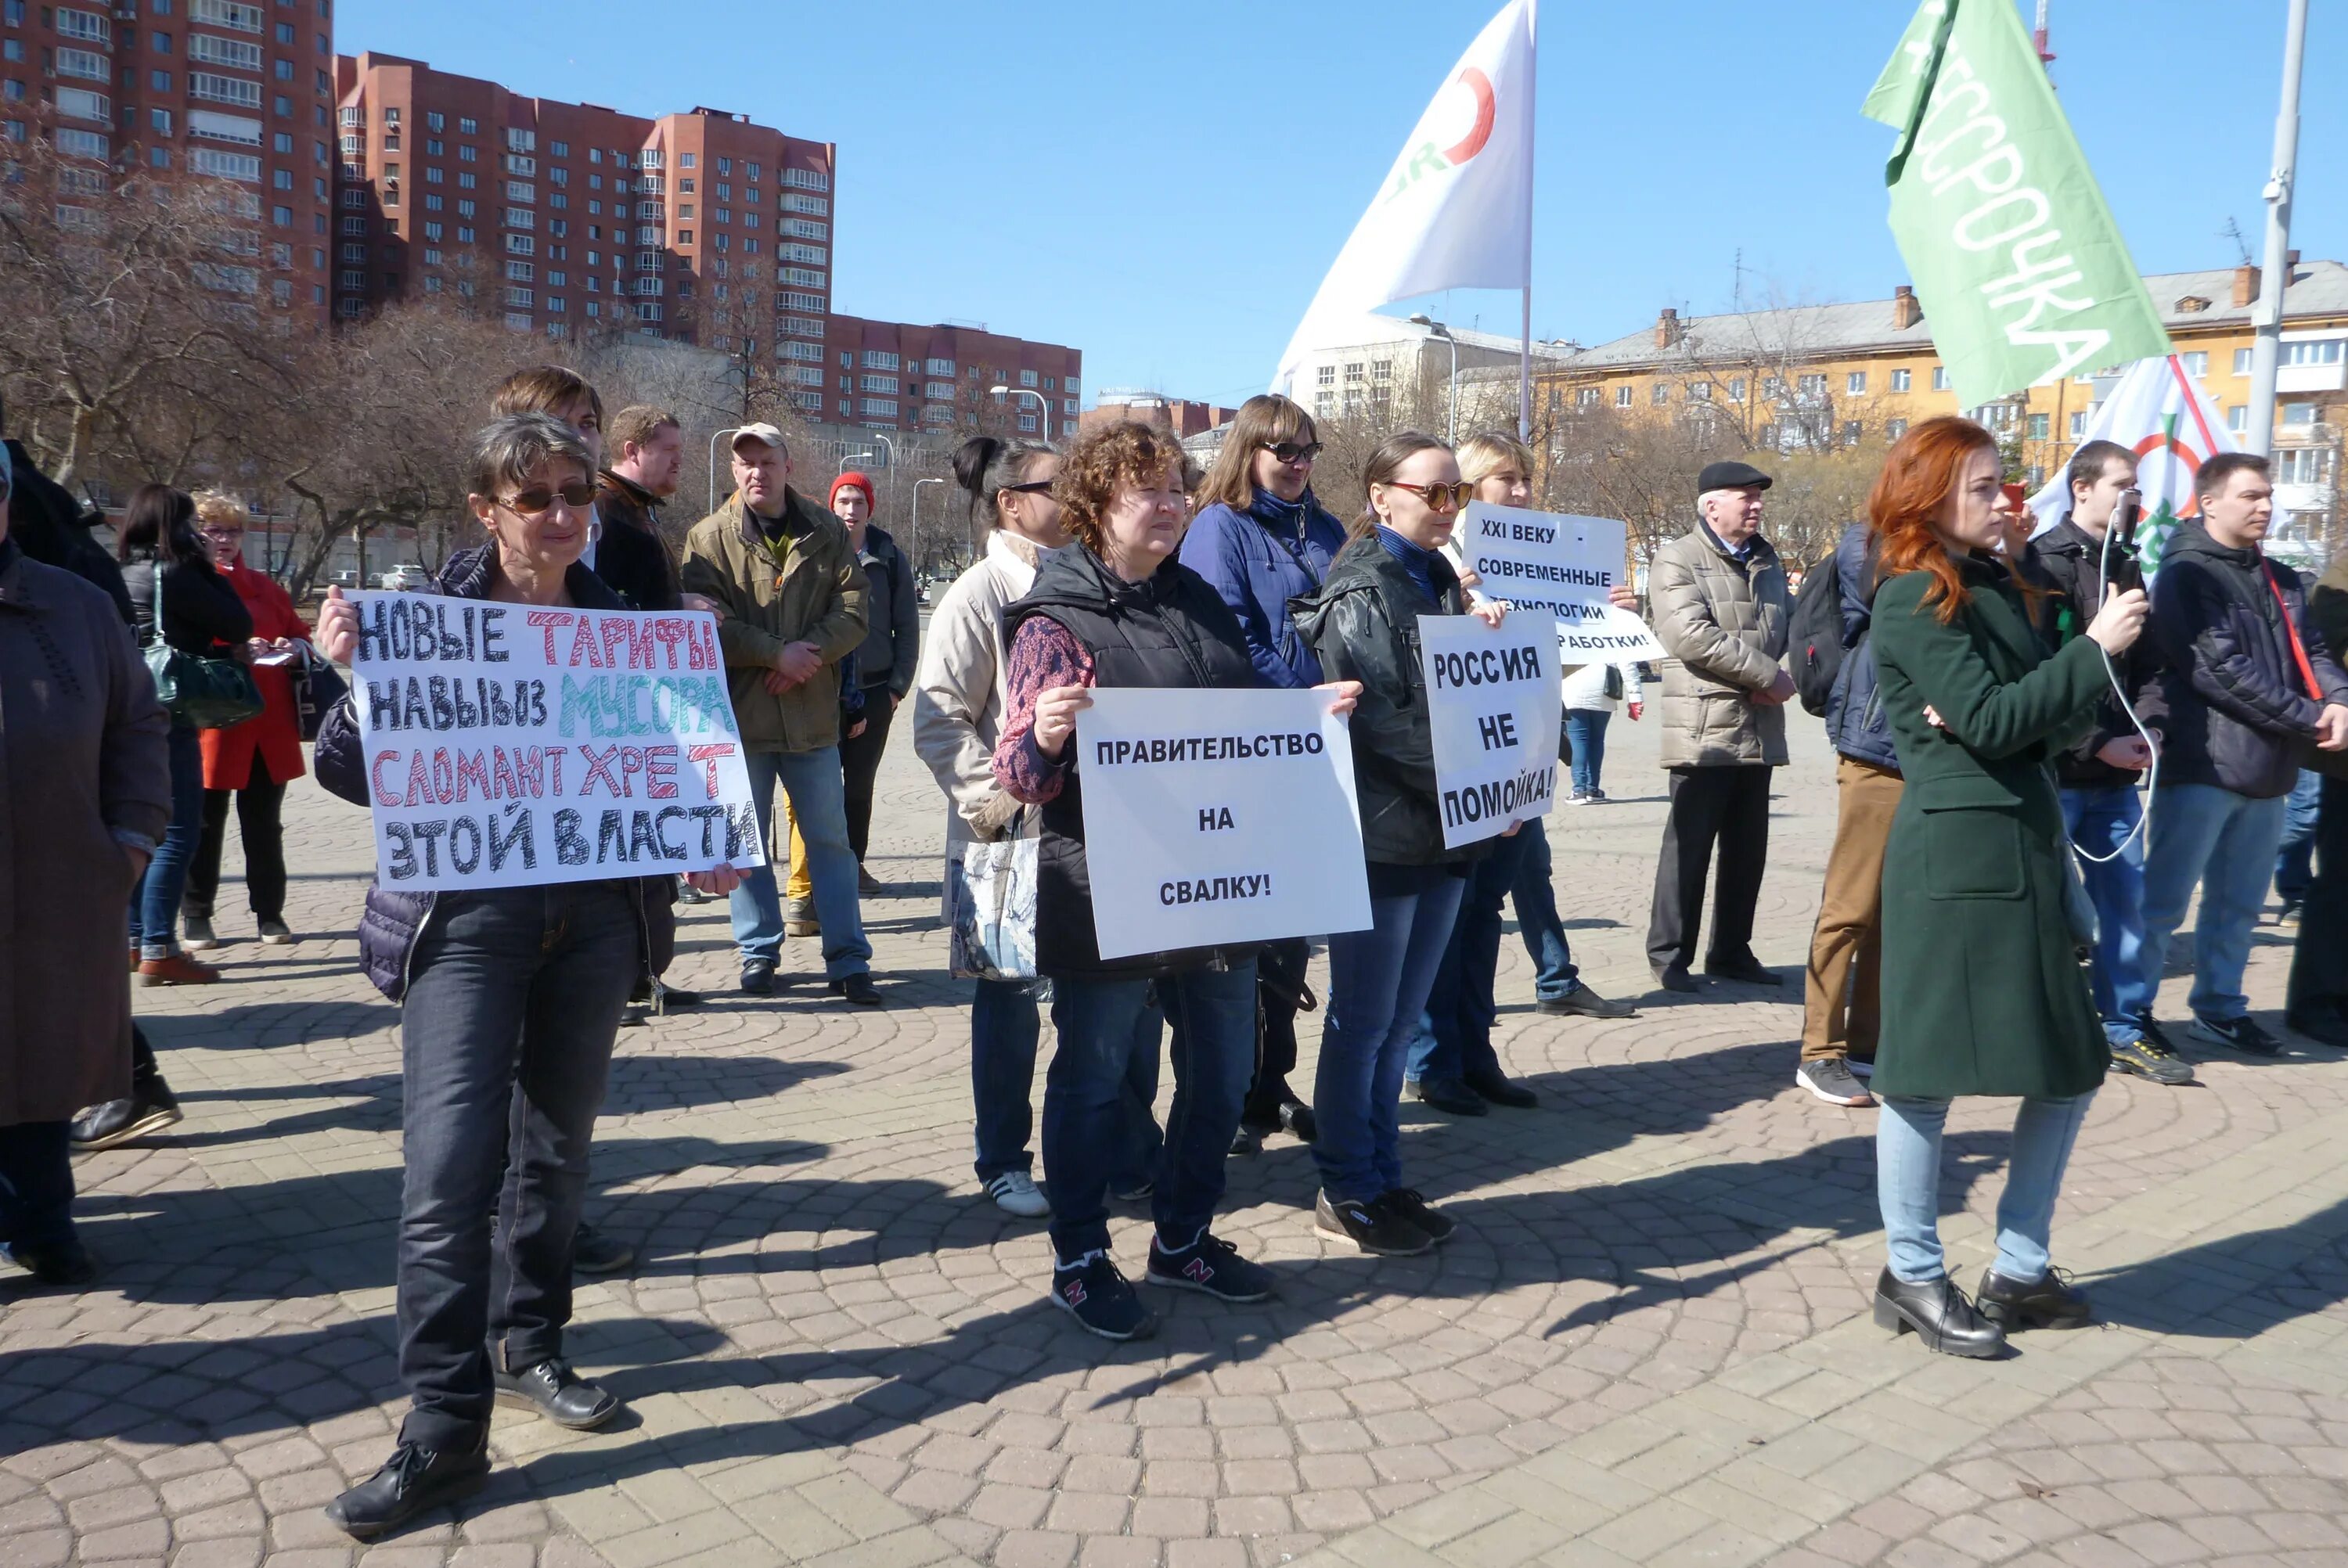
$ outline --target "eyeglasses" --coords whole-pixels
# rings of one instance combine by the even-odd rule
[[[1054,487],[1055,481],[1047,479],[1005,486],[1001,488],[1014,493],[1043,495],[1050,493]]]
[[[1323,445],[1316,441],[1309,444],[1301,444],[1291,441],[1274,443],[1262,443],[1261,449],[1271,452],[1282,465],[1311,464],[1323,448]]]
[[[207,539],[221,543],[229,543],[240,540],[244,537],[244,529],[211,528],[201,529],[201,536]]]
[[[584,509],[592,504],[596,496],[596,487],[591,483],[581,481],[556,488],[535,487],[510,497],[499,498],[499,504],[523,515],[540,515],[550,509],[558,497],[567,506],[574,510]]]
[[[1441,515],[1464,507],[1472,498],[1474,487],[1464,481],[1452,484],[1416,485],[1397,481],[1385,481],[1389,487],[1409,491],[1419,496],[1432,512]]]

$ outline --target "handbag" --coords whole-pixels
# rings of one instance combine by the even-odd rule
[[[301,644],[301,669],[294,677],[293,689],[300,740],[314,743],[327,713],[348,694],[349,687],[330,660],[306,642]]]
[[[2066,841],[2064,846],[2063,905],[2065,920],[2076,948],[2084,958],[2094,952],[2099,941],[2100,917],[2085,885],[2083,869],[2075,847]]]
[[[1609,664],[1605,669],[1603,678],[1603,694],[1608,700],[1618,701],[1626,695],[1626,686],[1620,666]]]
[[[153,640],[143,655],[155,682],[160,702],[175,721],[200,729],[225,729],[260,715],[265,703],[249,671],[238,661],[210,658],[171,647],[163,638],[163,563],[160,557],[153,562]]]
[[[944,914],[950,935],[950,970],[954,977],[997,980],[1020,980],[1035,979],[1035,925],[1039,838],[1021,832],[1030,814],[1023,808],[1001,838],[950,846],[944,878]]]

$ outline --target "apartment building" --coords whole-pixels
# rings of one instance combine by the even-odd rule
[[[17,141],[46,135],[65,154],[117,168],[182,172],[224,182],[225,252],[203,281],[225,294],[286,308],[324,323],[328,306],[328,248],[334,169],[330,128],[335,97],[332,0],[131,0],[66,5],[0,0],[0,135]]]
[[[609,108],[520,96],[494,82],[438,71],[424,62],[370,52],[337,60],[338,183],[333,290],[336,315],[352,319],[393,300],[451,293],[478,301],[515,328],[562,338],[626,331],[783,363],[822,359],[829,314],[836,147],[757,125],[745,115],[704,107],[647,118]],[[800,401],[812,415],[820,395]]]
[[[831,316],[820,360],[792,344],[788,351],[795,363],[787,368],[799,406],[817,421],[875,429],[940,432],[974,425],[997,385],[1020,433],[1055,440],[1076,432],[1080,412],[1081,351],[988,332],[983,323],[951,323],[924,325]]]
[[[1167,396],[1163,394],[1139,389],[1109,389],[1097,394],[1094,409],[1085,411],[1079,417],[1079,430],[1087,432],[1100,425],[1132,420],[1165,428],[1185,441],[1227,425],[1237,417],[1237,408]]]

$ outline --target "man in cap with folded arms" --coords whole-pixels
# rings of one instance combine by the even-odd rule
[[[1769,788],[1774,767],[1787,762],[1783,706],[1797,690],[1782,664],[1789,634],[1788,584],[1776,550],[1758,534],[1770,477],[1741,461],[1709,464],[1698,477],[1697,522],[1687,534],[1658,549],[1648,573],[1653,630],[1666,651],[1660,711],[1663,765],[1669,770],[1670,807],[1656,876],[1647,954],[1660,986],[1677,992],[1698,989],[1690,975],[1715,840],[1721,855],[1704,971],[1720,979],[1779,986],[1784,978],[1761,964],[1749,945],[1766,856]]]
[[[839,661],[861,644],[867,630],[867,578],[840,520],[789,487],[790,460],[786,437],[771,424],[752,423],[734,433],[731,469],[736,493],[690,531],[681,571],[682,588],[717,602],[720,645],[729,669],[731,695],[759,821],[771,825],[774,790],[782,785],[805,842],[830,990],[856,1006],[880,1004],[869,970],[871,950],[861,927],[855,858],[848,839],[840,757]],[[771,992],[785,926],[772,863],[747,872],[732,897],[732,924],[741,959],[740,989],[755,996]]]

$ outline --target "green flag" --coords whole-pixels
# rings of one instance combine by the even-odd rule
[[[1971,406],[2062,377],[2170,352],[2169,339],[2061,109],[2013,0],[1924,0],[1862,109],[1901,132],[1887,168],[1890,224],[1961,405]]]

